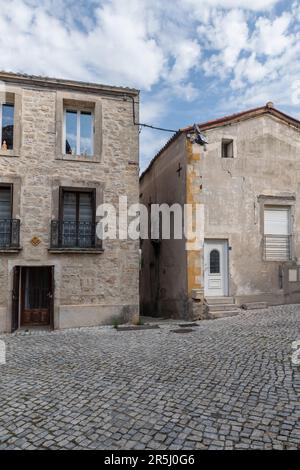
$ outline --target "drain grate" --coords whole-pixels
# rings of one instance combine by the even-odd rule
[[[184,328],[191,328],[200,326],[196,323],[186,323],[182,324],[179,324],[179,327]]]
[[[172,330],[170,331],[174,333],[183,334],[190,333],[194,331],[193,329],[184,328],[180,328],[176,330]]]

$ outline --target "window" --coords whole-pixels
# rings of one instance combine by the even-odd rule
[[[12,202],[11,187],[0,186],[0,247],[5,247],[10,245],[11,233],[11,228]]]
[[[275,207],[264,207],[264,245],[265,259],[271,261],[286,261],[291,259],[291,225],[290,208],[281,206]]]
[[[62,228],[63,246],[78,247],[90,247],[94,245],[95,241],[94,212],[94,192],[66,191],[64,189],[62,196],[62,209],[61,207],[62,215]]]
[[[292,268],[288,270],[289,282],[300,282],[300,268],[298,267],[294,268]]]
[[[220,254],[218,250],[212,250],[210,253],[210,273],[213,274],[219,274],[220,272]]]
[[[65,144],[64,153],[68,155],[93,156],[93,146],[94,124],[93,113],[89,111],[66,109],[65,112],[64,122]]]
[[[1,150],[12,150],[13,148],[14,121],[14,105],[12,104],[6,103],[0,104],[0,134]]]
[[[6,220],[11,218],[11,187],[9,186],[0,186],[0,220]]]
[[[92,222],[93,218],[93,193],[89,191],[82,192],[78,191],[73,191],[63,190],[63,205],[62,209],[63,213],[63,220],[65,221],[88,222]]]
[[[96,229],[95,214],[96,210],[95,195],[95,190],[72,190],[61,188],[60,195],[60,211],[59,220],[52,220],[51,227],[51,248],[96,248]]]
[[[222,158],[232,158],[234,157],[233,148],[233,140],[227,139],[223,139],[222,142]]]

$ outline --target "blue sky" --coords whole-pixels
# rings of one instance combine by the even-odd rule
[[[0,66],[2,70],[90,81],[139,88],[141,92],[141,120],[149,124],[175,129],[188,125],[264,104],[270,100],[280,109],[300,118],[300,1],[253,0],[78,0],[0,0]],[[171,135],[144,129],[141,133],[141,168],[144,169],[155,153]]]

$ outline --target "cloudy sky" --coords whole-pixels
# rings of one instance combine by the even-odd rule
[[[4,70],[98,82],[139,88],[141,92],[141,120],[150,124],[174,129],[266,103],[271,99],[278,108],[300,118],[300,2],[292,0],[62,0],[0,0],[0,69]],[[141,167],[145,166],[170,135],[144,129],[141,134]]]

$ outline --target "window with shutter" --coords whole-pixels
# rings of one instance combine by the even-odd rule
[[[0,220],[6,220],[11,219],[11,188],[9,187],[0,187]]]
[[[264,212],[264,245],[265,259],[271,261],[286,261],[291,259],[291,232],[290,207],[282,207],[265,207]]]
[[[6,246],[10,246],[11,232],[11,215],[12,217],[11,210],[11,187],[0,187],[0,247]]]
[[[60,222],[61,228],[62,245],[65,247],[80,247],[84,248],[93,246],[95,242],[95,222],[94,218],[95,214],[95,204],[94,191],[75,191],[63,190],[62,195],[61,220]]]

